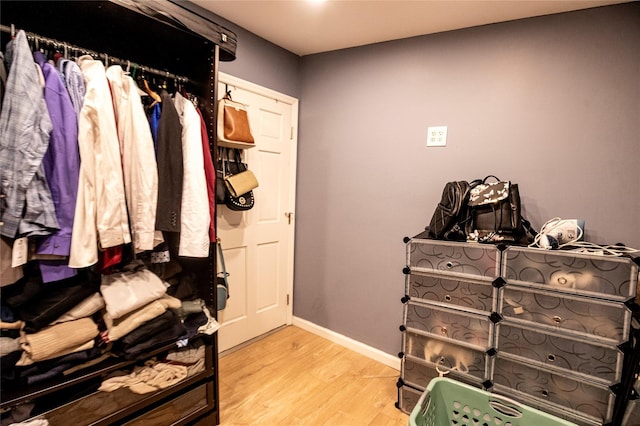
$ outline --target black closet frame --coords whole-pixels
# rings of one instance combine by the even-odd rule
[[[145,71],[157,74],[158,78],[186,76],[189,90],[201,100],[199,107],[206,122],[211,154],[215,158],[217,142],[216,130],[219,60],[235,60],[236,35],[229,30],[198,16],[192,21],[192,13],[173,2],[161,3],[149,0],[59,1],[1,1],[1,24],[71,45],[78,46],[135,64],[142,65]],[[208,348],[205,359],[207,378],[201,373],[170,388],[169,392],[159,392],[141,404],[121,410],[114,421],[120,423],[134,419],[143,411],[147,412],[166,403],[188,391],[204,384],[210,389],[213,401],[207,400],[211,407],[187,418],[179,423],[214,419],[217,425],[220,421],[217,332],[210,336],[201,336]],[[55,384],[48,382],[17,391],[3,391],[0,407],[7,408],[72,386],[133,364],[135,361],[111,360],[70,376]],[[182,267],[196,272],[199,278],[207,277],[205,282],[198,280],[198,291],[217,319],[215,282],[216,274],[216,241],[211,241],[208,258],[179,258]],[[206,37],[194,32],[194,22],[211,23],[202,32]],[[169,345],[146,354],[147,358],[176,347]],[[10,34],[1,33],[1,47],[3,51]],[[173,39],[187,40],[190,44],[183,46]],[[178,236],[174,235],[170,245],[177,245]],[[162,55],[164,48],[174,51]],[[206,58],[208,67],[201,66]],[[173,20],[166,17],[174,12]],[[163,13],[163,6],[171,13]],[[175,57],[174,63],[166,59]],[[190,28],[182,23],[188,21]],[[225,44],[222,50],[219,44]]]
[[[161,70],[127,60],[111,56],[106,53],[97,52],[90,49],[47,37],[38,34],[25,31],[26,36],[29,43],[34,45],[35,49],[48,50],[62,53],[69,52],[63,56],[68,57],[88,55],[105,63],[105,68],[111,65],[119,65],[126,68],[133,77],[135,72],[139,75],[150,73],[158,77],[167,80],[172,80],[176,83],[182,84],[187,84],[191,81],[186,77],[177,75],[165,70]],[[13,39],[18,30],[12,26],[0,25],[0,31],[9,34]],[[67,54],[72,52],[74,55]]]

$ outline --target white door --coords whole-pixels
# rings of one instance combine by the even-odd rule
[[[295,184],[298,103],[296,99],[220,72],[219,97],[224,96],[225,90],[229,89],[233,100],[246,105],[256,146],[244,151],[244,159],[258,180],[259,187],[254,190],[255,208],[245,212],[233,211],[222,205],[217,205],[217,235],[220,239],[229,276],[229,298],[225,309],[217,314],[221,327],[219,333],[219,350],[223,351],[281,326],[292,322],[292,310]]]

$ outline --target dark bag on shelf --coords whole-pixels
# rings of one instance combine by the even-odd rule
[[[467,202],[469,198],[470,184],[466,181],[453,181],[446,184],[443,190],[441,200],[438,204],[433,214],[428,229],[430,238],[459,241],[466,240],[465,228],[464,224],[466,219]]]
[[[466,228],[467,235],[475,235],[480,242],[484,239],[492,239],[496,241],[511,241],[518,242],[526,234],[521,215],[521,205],[518,185],[507,181],[502,181],[495,176],[489,175],[470,189],[468,204],[469,210],[469,218]],[[492,177],[496,182],[488,182]]]

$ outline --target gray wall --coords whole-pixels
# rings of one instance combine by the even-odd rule
[[[622,242],[640,249],[640,207],[638,162],[640,158],[640,4],[634,3],[473,28],[303,57],[299,142],[294,315],[395,355],[400,349],[402,310],[405,256],[404,236],[413,236],[426,227],[446,181],[483,177],[491,173],[519,184],[525,214],[537,228],[554,216],[586,219],[586,239],[600,243]],[[448,125],[448,142],[445,148],[426,148],[427,126]]]
[[[235,60],[231,62],[220,62],[220,71],[296,98],[300,99],[300,74],[301,58],[290,52],[273,44],[235,24],[206,10],[198,5],[186,1],[179,3],[184,7],[221,25],[236,33],[238,40]]]
[[[640,6],[638,2],[487,26],[320,54],[300,58],[192,4],[192,8],[237,32],[239,42],[236,62],[222,63],[220,70],[300,99],[294,315],[395,355],[400,349],[401,298],[404,293],[405,246],[401,238],[419,233],[429,220],[447,180],[472,179],[491,174],[519,183],[525,215],[538,227],[554,216],[586,219],[587,239],[600,243],[622,242],[640,248],[640,208],[638,163],[640,152]],[[427,126],[448,125],[448,147],[425,148]]]

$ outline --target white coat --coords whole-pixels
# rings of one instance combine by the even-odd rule
[[[121,158],[111,95],[103,63],[86,54],[77,60],[85,79],[86,91],[78,122],[78,139],[81,162],[78,190],[70,253],[69,266],[79,268],[91,266],[98,261],[98,244],[103,248],[113,247],[131,242],[125,197]]]
[[[160,232],[154,240],[158,185],[158,174],[153,141],[150,128],[137,86],[133,79],[124,73],[123,69],[118,65],[108,67],[106,74],[112,95],[123,170],[124,184],[134,249],[136,253],[153,249],[156,244],[162,242],[162,237]]]
[[[174,103],[183,127],[182,132],[183,164],[183,190],[181,206],[181,226],[179,248],[179,255],[193,257],[207,257],[209,253],[209,227],[210,219],[208,203],[208,197],[204,167],[200,118],[193,104],[181,95],[176,93]]]

